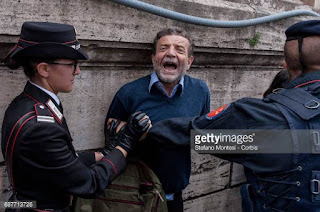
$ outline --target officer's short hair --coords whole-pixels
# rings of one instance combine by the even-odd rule
[[[301,56],[303,61],[304,67],[306,70],[311,69],[313,69],[313,66],[318,66],[320,65],[320,61],[319,57],[320,53],[320,36],[308,36],[310,37],[305,37],[303,41],[302,52]],[[285,60],[287,64],[289,70],[301,70],[302,68],[301,63],[299,57],[298,45],[298,41],[297,40],[293,41],[287,41],[284,47],[284,52]]]
[[[30,79],[32,79],[35,75],[37,71],[36,68],[37,65],[42,62],[42,60],[37,58],[27,58],[29,59],[25,59],[21,61],[20,60],[21,65],[26,76]]]
[[[320,53],[320,20],[307,20],[309,21],[304,21],[294,24],[287,29],[285,33],[287,38],[286,43],[284,49],[284,55],[289,69],[291,70],[314,69],[313,67],[320,65],[320,60],[317,58]]]
[[[320,61],[319,57],[320,53],[320,36],[308,36],[310,37],[306,37],[303,42],[303,52],[302,56],[303,60],[306,65],[306,66],[311,68],[314,66],[318,66],[320,65]]]
[[[302,68],[299,58],[298,43],[298,41],[288,41],[290,42],[286,42],[284,46],[284,54],[285,60],[287,64],[288,69],[291,70],[301,70]]]
[[[36,66],[40,63],[43,62],[52,62],[57,59],[53,58],[51,59],[37,58],[25,58],[24,60],[20,61],[21,65],[26,76],[30,79],[32,79],[35,75],[37,72]]]
[[[178,27],[172,27],[164,29],[160,31],[159,31],[154,39],[152,51],[153,51],[153,54],[156,54],[157,42],[158,44],[159,39],[165,36],[170,35],[177,35],[181,36],[185,38],[189,41],[188,54],[189,57],[193,55],[193,51],[194,45],[193,39],[191,38],[190,34],[183,29]]]

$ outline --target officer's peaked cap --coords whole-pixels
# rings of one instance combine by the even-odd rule
[[[44,22],[25,22],[22,26],[20,37],[17,44],[11,50],[4,59],[5,63],[11,60],[17,61],[22,60],[25,58],[41,58],[52,59],[61,58],[66,59],[85,60],[89,59],[88,55],[80,48],[80,44],[76,37],[75,29],[72,25],[56,23]]]
[[[303,21],[295,24],[289,27],[285,32],[285,33],[287,37],[287,41],[293,40],[310,36],[320,36],[320,20],[311,20],[307,21]]]

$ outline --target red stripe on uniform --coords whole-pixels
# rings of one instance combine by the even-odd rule
[[[117,171],[114,164],[109,160],[104,158],[100,159],[107,162],[113,167],[115,175],[117,175]]]
[[[67,44],[76,42],[78,40],[74,40],[72,41],[64,42],[64,44]]]
[[[21,38],[19,40],[26,43],[35,44],[39,44],[39,42],[37,42],[25,40]],[[66,44],[75,42],[78,40],[75,40],[71,41],[63,42],[63,44]]]
[[[15,143],[19,133],[20,133],[21,128],[25,125],[24,124],[33,118],[37,116],[33,116],[29,118],[25,121],[24,121],[17,132],[15,137],[13,141],[13,145],[11,151],[11,156],[10,161],[11,161],[10,165],[10,169],[12,186],[13,190],[14,190],[13,172],[12,166],[13,162],[13,154]]]
[[[316,82],[320,82],[320,80],[314,80],[304,83],[301,84],[294,87],[295,88],[297,88],[308,84]]]
[[[25,95],[37,103],[40,103],[41,105],[41,103],[30,95],[28,93],[24,92]]]
[[[32,111],[24,115],[16,122],[11,131],[7,142],[5,154],[5,160],[7,156],[7,152],[9,144],[10,139],[14,130],[16,126],[20,121],[22,119],[26,116],[31,113],[34,113],[34,111]]]
[[[30,41],[25,40],[21,38],[19,40],[26,43],[37,44],[38,44],[38,42]]]
[[[33,208],[34,211],[41,212],[49,212],[46,210],[34,209]]]

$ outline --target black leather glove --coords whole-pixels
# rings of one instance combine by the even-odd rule
[[[121,127],[121,128],[118,132],[116,131],[121,121],[122,120],[118,120],[116,121],[112,120],[109,127],[106,132],[105,139],[105,146],[102,148],[98,149],[98,151],[102,153],[105,156],[117,146],[117,142],[119,138],[120,133],[124,130],[125,126],[125,125]]]
[[[150,119],[149,118],[143,119],[143,117],[147,115],[146,114],[139,111],[140,112],[136,112],[129,116],[125,129],[120,133],[117,145],[123,148],[126,152],[130,152],[132,150],[135,143],[138,142],[141,137],[148,129],[150,125],[150,123],[148,123]]]

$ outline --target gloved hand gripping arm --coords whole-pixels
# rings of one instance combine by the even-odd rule
[[[130,152],[134,147],[134,146],[140,139],[143,135],[145,133],[146,133],[151,125],[150,119],[149,118],[146,114],[139,111],[140,112],[136,112],[129,116],[127,123],[124,129],[119,135],[119,137],[117,145],[124,149],[126,152]]]
[[[112,120],[107,130],[106,129],[105,142],[105,146],[102,148],[98,149],[98,151],[102,153],[104,156],[110,153],[117,145],[120,133],[124,130],[125,126],[124,124],[117,132],[117,129],[121,121],[119,120]]]

